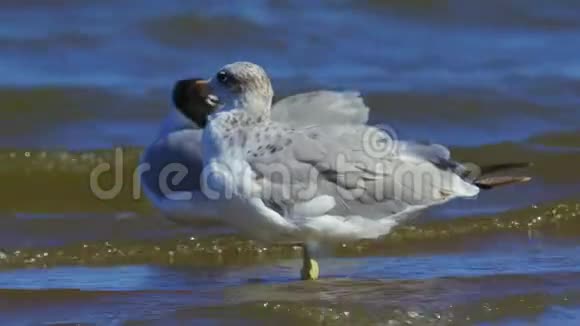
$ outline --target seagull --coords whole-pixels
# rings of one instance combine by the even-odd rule
[[[203,166],[201,143],[203,128],[206,124],[208,115],[213,111],[212,99],[207,94],[199,92],[197,79],[185,79],[175,82],[172,99],[174,107],[162,124],[160,132],[154,140],[143,152],[139,165],[142,169],[140,184],[147,199],[167,218],[179,224],[188,225],[205,221],[215,221],[219,216],[214,203],[201,193],[200,178]],[[272,119],[298,126],[307,126],[313,124],[363,124],[367,122],[369,109],[357,91],[337,91],[319,90],[286,97],[274,104],[272,110]]]
[[[322,242],[339,242],[363,239],[374,239],[386,234],[402,219],[431,206],[443,204],[455,198],[471,198],[477,196],[481,189],[528,181],[529,177],[486,177],[484,173],[527,166],[523,163],[500,164],[480,169],[476,175],[474,167],[453,161],[449,152],[443,145],[398,141],[383,128],[359,124],[332,123],[297,126],[285,121],[275,121],[271,104],[274,93],[269,77],[263,68],[251,62],[236,62],[223,66],[211,79],[195,81],[196,92],[214,109],[195,113],[206,118],[202,138],[202,153],[204,169],[202,193],[213,200],[213,206],[224,221],[247,236],[260,241],[299,243],[303,248],[302,280],[310,280],[319,278],[319,266],[309,253],[313,247]]]

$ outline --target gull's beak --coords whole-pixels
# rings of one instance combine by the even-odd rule
[[[207,80],[199,79],[185,79],[177,81],[174,87],[172,97],[174,105],[186,116],[198,124],[198,126],[203,127],[207,120],[207,116],[214,112],[220,102],[216,95],[211,94],[211,88]]]
[[[212,107],[216,108],[219,103],[219,99],[212,91],[208,80],[198,79],[199,80],[195,80],[193,88],[199,95],[199,96],[204,98],[206,103]]]
[[[203,102],[209,106],[215,108],[219,103],[219,98],[212,93],[208,80],[193,78],[195,79],[187,79],[178,81],[174,86],[173,95],[173,101],[175,106],[182,109],[192,102],[196,102],[202,104],[198,102]]]

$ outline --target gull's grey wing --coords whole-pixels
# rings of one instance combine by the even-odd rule
[[[364,143],[368,133],[380,134],[381,130],[361,125],[340,125],[293,129],[285,125],[274,123],[267,127],[255,128],[248,137],[259,135],[259,139],[251,139],[247,160],[255,173],[257,182],[267,191],[262,193],[264,204],[287,218],[306,218],[320,215],[320,205],[308,205],[321,196],[331,197],[335,202],[324,214],[343,216],[362,216],[373,219],[379,219],[417,208],[422,208],[441,203],[458,196],[470,197],[478,193],[478,188],[462,180],[453,170],[441,164],[448,156],[448,152],[441,145],[425,145],[401,142],[399,147],[384,153],[371,153]],[[392,141],[385,133],[382,141],[386,143]]]
[[[208,200],[201,191],[200,178],[203,167],[201,140],[202,129],[182,129],[159,138],[144,150],[142,155],[140,165],[144,168],[141,174],[141,184],[144,192],[155,207],[161,210],[169,218],[176,222],[190,223],[193,216],[197,220],[212,220],[218,215],[212,202]]]
[[[316,91],[312,92],[299,94],[287,97],[275,103],[272,112],[272,120],[286,123],[293,126],[304,126],[316,124],[365,124],[368,119],[369,109],[365,104],[359,93],[354,91],[337,92],[335,91]]]
[[[410,157],[415,157],[419,159],[427,160],[436,163],[442,161],[446,161],[450,160],[450,153],[448,149],[442,145],[438,144],[429,144],[421,143],[410,141],[394,141],[394,147],[400,155],[406,155]]]
[[[185,130],[177,131],[159,139],[152,144],[144,151],[141,162],[148,164],[149,169],[142,174],[142,179],[146,187],[156,195],[161,195],[168,190],[173,191],[185,191],[198,190],[200,182],[200,175],[203,168],[201,137],[203,130],[199,129],[187,129]],[[164,168],[167,174],[174,168],[180,168],[182,167],[186,168],[187,174],[183,180],[175,184],[171,182],[160,182],[159,177],[163,177]],[[165,190],[160,188],[167,186]]]
[[[190,173],[183,181],[176,185],[168,185],[172,191],[200,191],[199,175],[203,167],[203,160],[201,154],[201,138],[203,130],[198,128],[182,114],[173,110],[162,126],[159,138],[144,151],[142,162],[151,164],[151,170],[143,174],[143,181],[148,189],[157,195],[161,194],[158,179],[161,170],[169,164],[174,163],[181,164],[187,167]],[[365,123],[368,116],[368,110],[358,92],[316,91],[315,92],[303,93],[284,98],[275,104],[272,115],[287,123],[303,126],[315,124],[344,123]]]

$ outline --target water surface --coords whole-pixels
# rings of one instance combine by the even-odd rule
[[[2,1],[0,40],[0,310],[0,323],[7,325],[60,323],[131,324],[433,324],[544,324],[575,325],[580,315],[580,219],[580,108],[580,22],[580,4],[573,1],[362,1],[247,1],[238,3],[215,1],[26,1]],[[185,227],[168,222],[139,195],[134,199],[130,178],[143,147],[154,138],[161,118],[170,110],[170,92],[175,80],[186,77],[207,77],[223,64],[237,60],[251,60],[264,66],[271,75],[278,97],[318,88],[360,90],[371,109],[371,123],[389,123],[401,138],[428,140],[450,145],[457,159],[483,164],[505,161],[532,161],[532,183],[482,193],[477,200],[458,201],[432,210],[401,226],[380,240],[341,245],[321,252],[322,281],[298,282],[299,248],[267,246],[242,238],[221,224],[205,222]],[[117,197],[106,202],[95,197],[89,188],[89,173],[97,164],[114,162],[114,148],[123,148],[125,186]]]

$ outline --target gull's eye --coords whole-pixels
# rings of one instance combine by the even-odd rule
[[[225,71],[220,71],[219,73],[218,71],[217,77],[216,75],[218,81],[223,84],[226,85],[230,82],[230,79],[228,75]]]

